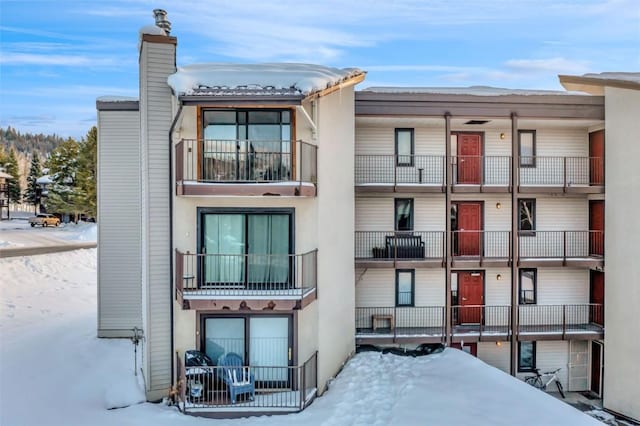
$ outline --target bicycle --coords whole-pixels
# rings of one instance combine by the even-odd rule
[[[565,394],[562,385],[557,376],[558,371],[560,371],[561,367],[553,371],[542,373],[540,373],[539,369],[535,368],[534,371],[535,375],[525,377],[524,380],[526,383],[537,388],[541,390],[546,390],[548,385],[555,381],[557,387],[559,392],[563,399],[565,398]]]

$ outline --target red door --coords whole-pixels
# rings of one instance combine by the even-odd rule
[[[595,201],[593,200],[589,202],[590,211],[589,220],[590,237],[589,240],[589,253],[592,255],[597,255],[602,256],[604,253],[604,222],[605,206],[604,201]]]
[[[480,256],[481,250],[482,209],[480,203],[457,203],[457,230],[456,234],[458,238],[457,251],[456,255],[461,256]]]
[[[482,152],[481,139],[481,135],[477,134],[458,134],[457,137],[457,183],[462,184],[481,184],[481,158]]]
[[[604,185],[604,130],[600,130],[589,134],[589,145],[590,167],[590,185]]]
[[[590,321],[597,324],[604,326],[604,276],[604,272],[596,271],[591,271],[590,278],[590,303],[593,304],[590,310]]]
[[[458,272],[458,301],[461,306],[459,315],[458,322],[462,324],[479,324],[481,319],[481,313],[483,301],[483,277],[481,273],[473,272]]]

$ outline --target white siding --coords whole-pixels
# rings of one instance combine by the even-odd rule
[[[356,200],[356,230],[361,231],[394,231],[394,197],[374,198],[368,198],[358,197]],[[445,203],[443,197],[414,197],[414,231],[444,231],[445,227]],[[412,198],[411,194],[405,195],[400,193],[396,198]]]
[[[578,304],[589,303],[589,270],[585,269],[563,268],[545,268],[537,268],[537,304],[542,305],[565,304]]]
[[[486,270],[485,275],[485,304],[491,306],[503,306],[511,304],[511,274],[509,268],[491,268]],[[500,275],[500,279],[498,280],[498,275]]]
[[[565,230],[572,230],[581,231],[588,230],[589,224],[589,208],[588,199],[584,197],[569,198],[569,197],[556,198],[548,197],[538,197],[536,200],[536,229],[541,231],[554,230],[564,231]],[[528,198],[523,193],[520,198]]]
[[[552,371],[558,368],[562,368],[557,374],[565,390],[568,390],[568,375],[569,353],[569,341],[536,341],[536,366],[542,372]],[[522,379],[527,376],[533,373],[518,373],[517,377]],[[547,391],[557,392],[556,384],[552,384]]]
[[[171,385],[172,356],[171,349],[171,284],[170,267],[171,261],[169,204],[171,195],[170,189],[169,140],[168,136],[173,116],[171,91],[167,83],[167,76],[175,72],[175,45],[171,44],[143,42],[140,61],[140,107],[141,117],[143,204],[143,259],[145,266],[143,273],[145,290],[144,307],[147,358],[145,378],[148,398],[154,399],[165,394]]]
[[[361,307],[391,307],[395,305],[395,291],[396,287],[395,280],[396,273],[394,269],[368,269],[364,274],[362,270],[356,272],[356,278],[360,278],[356,285],[356,306]],[[445,279],[444,270],[440,269],[415,269],[415,306],[445,306]]]
[[[141,248],[140,214],[140,120],[139,111],[116,111],[107,110],[98,112],[98,292],[98,337],[131,337],[133,327],[142,327]]]
[[[382,154],[391,155],[395,154],[395,127],[372,127],[358,126],[355,131],[356,143],[356,154]],[[444,156],[445,152],[445,137],[444,128],[433,128],[419,127],[414,129],[415,155],[427,155]],[[408,128],[403,126],[397,126],[401,128]]]
[[[501,370],[508,374],[510,370],[510,342],[499,342],[499,346],[494,342],[477,342],[477,357],[484,362]]]
[[[570,156],[577,157],[581,156],[585,157],[589,155],[588,133],[587,129],[540,128],[536,129],[536,156]]]

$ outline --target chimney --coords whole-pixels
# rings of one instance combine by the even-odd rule
[[[155,19],[155,25],[164,30],[167,36],[170,35],[171,27],[171,23],[167,19],[167,12],[162,9],[154,9],[153,11]]]

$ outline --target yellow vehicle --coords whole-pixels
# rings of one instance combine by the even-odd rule
[[[29,218],[29,222],[32,228],[38,225],[44,227],[51,226],[55,226],[57,227],[60,223],[60,219],[57,217],[50,214],[38,214],[35,216]]]

